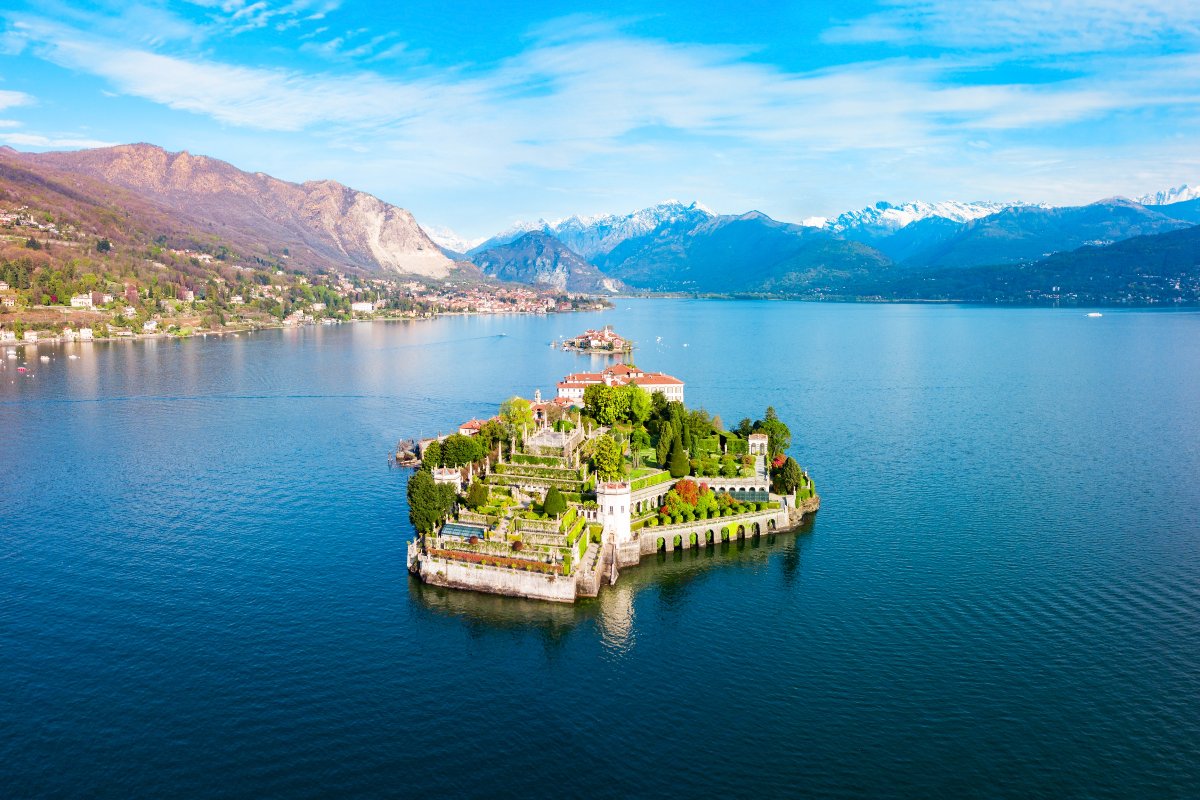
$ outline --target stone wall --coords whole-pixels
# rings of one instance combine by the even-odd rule
[[[698,533],[698,547],[708,544],[710,531],[714,543],[720,543],[722,529],[728,525],[740,525],[745,527],[747,539],[755,534],[754,526],[757,522],[759,534],[786,529],[790,524],[787,509],[774,509],[733,517],[719,517],[707,520],[653,527],[645,527],[637,531],[640,535],[639,543],[641,556],[653,554],[658,551],[657,539],[663,538],[667,552],[674,550],[674,536],[681,536],[681,547],[685,549],[690,548],[690,533]]]
[[[418,576],[427,583],[459,589],[465,589],[497,594],[560,602],[574,602],[576,595],[576,576],[554,575],[473,564],[419,554],[416,558]]]

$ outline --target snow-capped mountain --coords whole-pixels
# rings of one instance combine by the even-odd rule
[[[476,253],[510,243],[528,233],[539,232],[553,236],[573,251],[587,259],[609,252],[626,240],[649,233],[664,224],[696,223],[715,217],[714,212],[697,202],[686,204],[676,200],[669,200],[662,203],[624,215],[610,214],[587,216],[576,215],[553,221],[519,222],[472,248],[472,252]]]
[[[814,227],[821,227],[834,233],[859,232],[879,236],[886,236],[915,222],[934,217],[960,223],[988,216],[1022,203],[1003,203],[983,201],[969,202],[946,201],[933,203],[917,201],[895,205],[882,201],[858,211],[848,211],[833,219],[812,218],[804,223],[819,223]]]
[[[465,253],[483,242],[483,238],[469,239],[462,237],[448,227],[427,225],[424,224],[420,226],[432,241],[441,247],[456,253]]]
[[[1192,188],[1187,183],[1183,185],[1136,198],[1137,202],[1145,206],[1160,205],[1167,205],[1191,200],[1200,199],[1200,187]]]
[[[649,233],[664,224],[693,223],[709,219],[715,216],[714,212],[697,202],[685,204],[675,200],[668,201],[625,215],[601,215],[586,217],[572,216],[553,224],[553,235],[573,250],[586,258],[609,252],[626,240]]]

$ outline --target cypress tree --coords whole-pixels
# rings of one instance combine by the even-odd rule
[[[673,440],[670,454],[668,458],[668,470],[673,478],[680,478],[689,474],[690,468],[688,461],[687,453],[683,446],[679,435],[677,434]]]
[[[674,429],[670,422],[664,422],[660,427],[659,438],[656,450],[656,459],[659,466],[664,468],[667,464],[671,446],[675,436]]]

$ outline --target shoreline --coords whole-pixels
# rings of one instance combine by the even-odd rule
[[[326,323],[319,321],[291,324],[256,325],[251,327],[196,331],[185,335],[166,332],[144,333],[133,333],[123,336],[96,336],[85,340],[64,338],[60,335],[40,337],[35,341],[19,340],[0,341],[0,348],[35,347],[42,344],[84,344],[100,342],[142,341],[168,339],[182,340],[215,336],[247,334],[263,331],[297,329],[313,327],[332,327],[336,325],[385,322],[414,322],[433,321],[443,317],[500,317],[523,316],[550,316],[550,314],[532,314],[518,311],[498,313],[492,312],[448,311],[429,316],[357,318]],[[555,311],[554,314],[592,312],[596,309],[579,309],[568,311]]]
[[[455,562],[422,553],[417,537],[408,543],[408,572],[417,580],[426,585],[486,595],[575,606],[581,600],[597,598],[605,587],[615,587],[620,574],[616,568],[620,556],[607,541],[589,548],[581,563],[591,563],[591,568],[582,569],[571,575],[546,574],[499,567]],[[753,533],[747,531],[734,537],[690,543],[680,535],[681,544],[675,547],[672,539],[667,539],[675,530],[663,531],[663,537],[645,536],[648,542],[664,540],[664,546],[648,549],[639,543],[637,560],[620,563],[620,570],[638,569],[646,559],[677,551],[694,551],[782,535],[797,535],[802,527],[813,519],[820,508],[820,494],[814,494],[799,506],[779,510],[788,520],[786,526]],[[684,524],[703,529],[710,526],[706,520],[704,524]],[[746,523],[735,520],[731,523],[743,528]],[[745,515],[745,521],[755,515]]]

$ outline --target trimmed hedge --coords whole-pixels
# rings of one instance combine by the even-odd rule
[[[643,477],[633,481],[631,485],[631,491],[635,491],[668,482],[673,480],[669,472],[664,471],[656,474]]]

